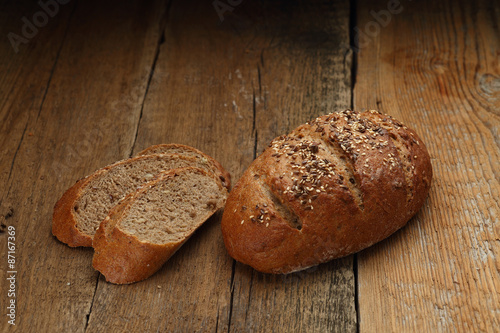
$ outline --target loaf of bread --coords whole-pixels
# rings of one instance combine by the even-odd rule
[[[373,111],[358,112],[346,110],[322,116],[297,128],[289,134],[276,138],[262,154],[250,165],[229,195],[222,220],[223,239],[229,254],[238,261],[251,266],[259,271],[269,273],[288,273],[304,269],[330,260],[357,252],[387,237],[403,226],[422,206],[430,188],[432,171],[429,155],[424,144],[417,134],[392,117]]]
[[[143,155],[120,161],[99,170],[89,176],[78,181],[68,190],[64,194],[54,207],[52,230],[53,234],[61,241],[72,247],[83,246],[92,247],[92,239],[99,225],[108,214],[111,208],[128,194],[135,191],[143,184],[151,180],[158,174],[163,171],[175,168],[192,166],[200,168],[216,175],[226,188],[230,188],[230,178],[228,173],[212,158],[191,147],[179,145],[170,145],[176,147],[177,153]]]
[[[112,209],[110,213],[101,224],[94,237],[93,244],[95,251],[93,262],[93,266],[104,275],[107,281],[118,284],[124,284],[136,282],[144,279],[156,272],[192,234],[195,230],[213,214],[224,206],[228,194],[227,189],[223,187],[218,177],[199,168],[188,167],[168,171],[160,175],[154,180],[146,184],[138,191],[129,195]]]

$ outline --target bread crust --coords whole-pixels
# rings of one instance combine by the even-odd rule
[[[373,111],[359,112],[347,110],[319,117],[297,128],[288,135],[277,138],[270,145],[249,167],[230,193],[221,223],[224,242],[229,253],[233,258],[262,272],[271,273],[289,273],[357,252],[387,237],[406,224],[423,204],[429,190],[432,174],[430,158],[425,146],[415,132],[391,117]]]
[[[127,284],[143,280],[155,273],[175,252],[183,243],[161,245],[144,243],[138,240],[137,237],[128,235],[115,226],[129,207],[135,194],[130,194],[127,198],[113,208],[110,213],[101,224],[96,233],[93,240],[93,246],[95,250],[92,264],[94,268],[102,273],[107,281],[117,284]]]
[[[91,247],[92,243],[93,235],[89,235],[80,230],[77,225],[77,219],[74,210],[74,206],[86,187],[91,181],[107,172],[109,170],[119,165],[128,163],[132,160],[146,160],[155,157],[162,156],[166,158],[176,158],[183,159],[194,166],[198,163],[196,158],[177,154],[146,154],[132,158],[119,161],[96,171],[92,174],[76,182],[72,187],[67,190],[54,206],[52,225],[52,233],[57,239],[71,247]],[[218,176],[223,175],[221,172]]]
[[[81,246],[88,247],[92,247],[92,237],[81,232],[76,226],[76,221],[73,208],[76,201],[80,195],[82,189],[88,181],[87,177],[79,180],[70,188],[62,196],[55,205],[53,213],[52,234],[57,237],[57,239],[71,247],[76,247]]]
[[[112,209],[110,213],[101,224],[97,231],[93,241],[93,246],[95,251],[93,259],[93,267],[104,275],[107,281],[116,284],[127,284],[144,280],[153,274],[185,243],[199,226],[224,205],[214,207],[210,214],[200,218],[200,223],[183,239],[177,242],[170,242],[163,244],[157,244],[140,241],[135,235],[128,234],[120,229],[120,222],[125,216],[136,199],[160,182],[186,172],[197,172],[212,177],[220,185],[219,189],[227,194],[227,190],[214,176],[198,168],[188,167],[186,168],[173,169],[159,175],[156,179],[146,184],[136,192],[129,195]]]
[[[231,187],[231,177],[229,173],[222,166],[217,160],[197,149],[193,147],[181,144],[170,143],[168,144],[160,144],[151,146],[139,152],[136,156],[148,155],[156,151],[160,151],[163,149],[167,149],[171,147],[178,148],[191,151],[205,157],[213,166],[219,170],[221,174],[220,177],[223,184],[229,191]]]

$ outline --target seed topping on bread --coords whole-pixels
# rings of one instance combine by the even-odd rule
[[[413,198],[413,181],[415,167],[410,161],[417,158],[409,154],[408,142],[419,144],[407,127],[391,117],[372,110],[362,113],[350,110],[345,110],[319,117],[299,127],[288,135],[283,135],[275,139],[269,144],[271,156],[277,164],[283,165],[282,170],[289,170],[279,174],[279,179],[288,184],[279,192],[280,196],[291,196],[300,202],[304,210],[313,211],[315,200],[323,193],[327,194],[336,188],[350,193],[360,210],[364,210],[363,195],[359,187],[361,176],[368,177],[376,172],[379,165],[369,162],[379,160],[382,167],[387,167],[389,171],[403,169],[405,182],[399,179],[395,180],[395,186],[400,187],[407,185],[407,201]],[[264,213],[258,211],[249,216],[249,220],[269,226],[269,221]],[[254,178],[259,179],[260,175],[255,173]],[[404,131],[403,135],[399,134],[399,130]]]
[[[231,193],[221,223],[226,247],[232,257],[263,272],[287,273],[359,251],[384,238],[403,226],[422,205],[429,190],[432,174],[429,154],[415,132],[393,118],[373,110],[360,112],[345,110],[321,116],[272,141],[270,145],[249,167]],[[326,240],[326,246],[318,245],[318,239],[321,243]]]

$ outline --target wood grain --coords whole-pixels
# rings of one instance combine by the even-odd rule
[[[221,25],[210,2],[176,1],[170,8],[164,35],[142,114],[135,149],[135,153],[152,144],[176,142],[190,145],[207,153],[220,161],[235,178],[242,172],[242,168],[251,161],[253,152],[252,123],[252,104],[239,95],[241,84],[237,74],[246,75],[246,55],[243,42],[227,25]],[[182,332],[227,331],[230,311],[230,284],[232,260],[225,252],[220,230],[220,214],[217,214],[198,230],[186,244],[164,265],[162,269],[146,281],[128,286],[116,286],[105,283],[99,283],[87,332],[100,332],[113,330],[139,332]]]
[[[0,218],[11,214],[12,207],[4,200],[7,195],[12,184],[11,179],[13,168],[13,163],[23,140],[28,139],[34,134],[28,130],[28,124],[37,121],[51,78],[61,46],[64,40],[66,28],[73,8],[69,6],[61,9],[58,15],[58,24],[51,22],[42,29],[38,29],[38,34],[27,43],[16,44],[12,45],[7,37],[11,33],[24,38],[22,32],[23,23],[21,17],[31,17],[39,8],[30,1],[17,1],[6,4],[0,12],[0,35],[4,37],[0,49],[1,76],[0,87],[0,137],[0,196]]]
[[[360,332],[498,332],[500,328],[500,230],[499,226],[500,114],[499,19],[499,8],[491,2],[448,1],[419,3],[401,1],[402,11],[391,16],[391,22],[377,31],[371,22],[377,22],[371,11],[376,13],[387,8],[387,1],[370,2],[362,1],[358,6],[358,26],[365,34],[360,37],[356,83],[354,94],[355,108],[377,108],[398,118],[415,129],[426,143],[431,155],[434,171],[434,179],[430,195],[423,209],[409,222],[408,226],[386,241],[360,253],[358,263]],[[371,25],[371,32],[365,29]]]
[[[91,267],[92,249],[72,249],[56,241],[50,234],[52,207],[62,192],[79,178],[108,163],[129,156],[134,141],[143,98],[159,38],[159,29],[163,3],[144,4],[138,1],[100,3],[90,1],[76,4],[68,26],[68,12],[52,18],[54,27],[60,23],[61,32],[55,31],[48,26],[48,33],[54,32],[53,41],[41,46],[51,48],[43,52],[41,67],[37,67],[39,52],[19,53],[31,67],[32,73],[18,65],[23,74],[17,82],[21,87],[47,78],[47,66],[51,68],[50,83],[46,82],[31,95],[16,96],[15,102],[5,106],[3,113],[8,120],[18,116],[16,102],[26,106],[33,102],[34,111],[20,112],[25,121],[25,136],[19,136],[15,127],[12,131],[14,137],[19,137],[17,152],[5,154],[12,166],[7,185],[10,190],[2,193],[2,202],[12,207],[13,213],[6,223],[15,226],[17,237],[17,326],[8,325],[6,319],[1,321],[2,331],[36,332],[84,332],[96,285],[98,274]],[[33,47],[49,38],[40,30],[40,40],[32,39]],[[1,283],[2,301],[7,302],[7,284]],[[6,236],[2,233],[0,240],[2,249],[6,249]],[[2,315],[5,319],[6,305],[2,303]],[[2,140],[11,141],[13,137],[2,135]],[[65,35],[62,47],[60,35]],[[14,91],[21,89],[14,85]]]
[[[179,142],[194,146],[214,156],[229,170],[235,182],[255,156],[256,150],[262,150],[270,139],[316,115],[336,107],[345,107],[350,101],[350,57],[338,49],[337,43],[348,41],[346,13],[349,9],[343,5],[318,2],[313,5],[303,3],[291,6],[283,2],[271,4],[260,2],[243,4],[219,22],[210,3],[188,2],[173,2],[169,13],[164,42],[161,47],[140,123],[135,151],[160,142]],[[335,262],[313,273],[283,277],[257,275],[244,267],[235,268],[224,248],[220,231],[220,215],[199,230],[157,274],[143,283],[120,288],[107,284],[99,283],[89,324],[88,331],[105,331],[112,327],[119,330],[172,331],[185,332],[214,330],[219,331],[277,331],[286,322],[286,331],[339,330],[355,328],[353,258]],[[325,10],[330,14],[320,22],[312,22],[312,18]],[[128,306],[137,299],[147,300],[139,307]],[[307,13],[301,13],[300,7],[306,7]],[[241,313],[250,314],[245,321]],[[248,275],[257,276],[248,282]],[[305,23],[300,21],[309,16]]]
[[[301,1],[293,3],[282,4],[279,8],[273,5],[261,3],[264,9],[261,15],[255,17],[250,13],[255,8],[242,8],[238,20],[257,20],[250,25],[259,27],[259,34],[248,47],[256,55],[255,67],[258,76],[246,80],[254,82],[247,94],[253,98],[255,117],[256,154],[262,152],[273,138],[287,133],[297,126],[320,115],[350,107],[351,97],[351,53],[340,46],[349,43],[349,6],[343,2],[317,1]],[[351,256],[315,268],[294,274],[273,276],[259,273],[241,264],[236,264],[232,287],[234,291],[230,331],[242,332],[356,332],[355,281],[353,269],[353,257]],[[248,31],[241,29],[239,33],[243,35]]]
[[[390,22],[384,23],[383,12],[391,2],[353,2],[354,8],[342,1],[244,1],[218,16],[212,1],[73,1],[63,6],[16,54],[5,36],[12,31],[20,34],[23,16],[31,18],[40,8],[36,1],[0,2],[0,161],[0,253],[7,248],[6,226],[16,226],[17,310],[16,326],[7,325],[6,315],[8,283],[0,283],[0,330],[17,332],[150,331],[181,332],[221,331],[226,332],[395,332],[474,331],[495,332],[500,330],[500,230],[499,226],[500,168],[500,118],[499,7],[492,1],[401,2],[402,9],[390,15]],[[146,281],[127,286],[116,286],[105,282],[91,266],[92,249],[72,249],[58,242],[50,233],[52,206],[68,186],[96,169],[158,143],[176,142],[192,145],[215,157],[231,172],[234,182],[273,138],[318,115],[351,106],[352,98],[356,109],[375,108],[395,116],[418,131],[431,153],[435,176],[430,195],[423,209],[399,233],[363,252],[287,276],[264,275],[233,261],[225,252],[220,231],[220,214],[209,220],[159,272]],[[347,45],[356,34],[360,35],[354,57]],[[1,277],[6,279],[6,262],[0,264]],[[349,19],[355,19],[358,29],[349,29]]]

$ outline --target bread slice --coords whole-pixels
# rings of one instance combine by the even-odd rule
[[[80,180],[67,191],[56,204],[54,208],[52,230],[53,234],[61,241],[72,247],[83,246],[90,247],[96,230],[101,222],[108,214],[111,208],[128,194],[135,191],[143,184],[151,180],[158,174],[163,171],[175,168],[193,166],[198,167],[217,176],[221,180],[227,178],[220,169],[215,166],[208,158],[200,158],[175,154],[151,154],[120,161],[99,170],[87,177]]]
[[[94,237],[93,244],[95,251],[93,259],[93,267],[102,273],[107,281],[118,284],[127,284],[143,280],[155,273],[193,233],[201,225],[218,210],[224,206],[228,193],[216,176],[198,168],[189,167],[172,170],[163,173],[154,180],[146,184],[138,191],[129,195],[114,208],[101,224]]]
[[[205,163],[207,162],[211,164],[220,171],[221,179],[225,187],[230,191],[231,179],[230,174],[226,171],[218,161],[197,149],[186,145],[172,143],[170,144],[160,144],[151,146],[139,152],[136,156],[148,155],[153,154],[176,154],[193,157]]]

